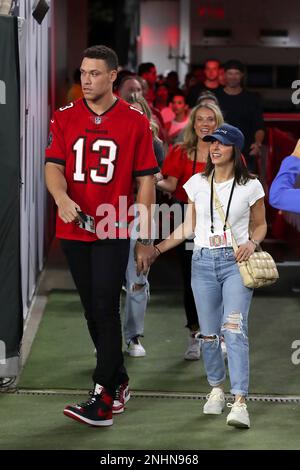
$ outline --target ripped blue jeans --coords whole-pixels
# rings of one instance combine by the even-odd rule
[[[201,343],[203,358],[209,384],[213,386],[219,385],[225,380],[226,374],[225,365],[222,355],[219,338],[220,334],[224,335],[227,348],[228,366],[231,385],[231,394],[247,396],[249,386],[249,353],[248,330],[248,315],[254,290],[244,287],[232,248],[222,248],[211,250],[207,248],[195,248],[192,259],[192,286],[200,325]]]
[[[126,296],[124,312],[124,316],[123,329],[125,342],[127,343],[134,337],[143,335],[144,329],[145,314],[149,297],[149,290],[148,273],[146,276],[142,273],[138,276],[136,272],[136,263],[134,257],[134,251],[136,243],[136,240],[132,239],[130,241],[130,246],[129,257],[126,272]],[[140,286],[139,290],[135,288],[136,284]]]

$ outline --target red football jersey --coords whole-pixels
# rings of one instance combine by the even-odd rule
[[[141,112],[119,98],[105,113],[98,115],[91,110],[84,99],[80,99],[75,102],[57,110],[51,120],[49,142],[46,151],[46,161],[60,164],[65,166],[65,176],[68,187],[67,193],[72,200],[78,204],[83,212],[95,218],[97,235],[78,227],[75,223],[64,223],[57,215],[56,228],[56,234],[58,238],[86,241],[93,241],[99,238],[117,238],[127,236],[127,225],[132,220],[133,210],[129,215],[127,210],[133,203],[134,177],[153,174],[159,171],[153,150],[152,135],[148,121]],[[120,195],[122,200],[120,204]]]

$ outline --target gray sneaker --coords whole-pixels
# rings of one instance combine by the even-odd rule
[[[204,406],[203,409],[203,413],[206,414],[218,415],[222,413],[225,406],[225,396],[223,390],[219,388],[213,388],[210,394],[207,395],[207,401]]]
[[[188,346],[186,352],[185,350],[184,359],[187,360],[191,361],[195,360],[199,360],[200,358],[201,351],[200,350],[200,341],[197,336],[197,333],[191,333],[188,338]]]
[[[250,423],[249,414],[247,410],[247,405],[244,403],[239,402],[241,401],[237,401],[234,403],[228,403],[227,406],[228,407],[232,409],[227,417],[227,424],[238,428],[250,428]]]

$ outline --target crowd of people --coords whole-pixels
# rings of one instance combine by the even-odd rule
[[[118,71],[118,60],[115,52],[105,46],[94,46],[85,50],[80,68],[80,84],[82,96],[56,111],[51,121],[49,142],[46,152],[46,184],[57,205],[57,224],[56,235],[60,239],[83,306],[89,332],[95,347],[97,363],[92,379],[94,384],[90,399],[83,403],[65,407],[64,415],[93,426],[110,426],[113,422],[113,413],[122,413],[130,397],[129,379],[123,360],[122,339],[126,342],[126,352],[132,357],[143,357],[147,353],[141,342],[144,334],[144,321],[149,295],[148,275],[151,264],[165,251],[176,248],[183,279],[183,302],[188,332],[188,344],[184,354],[185,360],[199,360],[201,352],[211,390],[203,409],[204,414],[221,414],[225,405],[223,385],[226,374],[226,359],[234,400],[226,424],[241,428],[250,428],[250,421],[246,401],[249,384],[248,316],[253,290],[244,286],[236,262],[247,260],[266,235],[264,191],[256,175],[257,161],[264,138],[264,127],[261,105],[257,96],[245,90],[243,85],[244,65],[236,59],[221,65],[217,59],[207,60],[203,68],[187,75],[184,86],[180,86],[177,72],[171,72],[165,77],[158,76],[154,63],[141,63],[136,73],[126,70]],[[180,208],[180,222],[168,238],[155,245],[151,209],[162,193]],[[100,206],[111,204],[117,212],[113,236],[103,237],[99,226],[104,228]],[[134,207],[134,214],[122,214],[119,199],[125,195]],[[120,319],[119,302],[122,285],[126,292],[123,326]],[[235,255],[232,246],[233,236],[239,247]],[[194,245],[192,250],[184,244],[187,239]],[[224,223],[218,209],[224,209]]]

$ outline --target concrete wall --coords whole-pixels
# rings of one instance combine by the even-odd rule
[[[175,56],[183,53],[179,49],[179,3],[176,1],[149,1],[141,3],[140,10],[140,36],[138,41],[139,45],[139,51],[138,62],[154,62],[157,68],[158,73],[164,73],[171,70],[178,70],[178,59],[167,58],[170,53]]]

